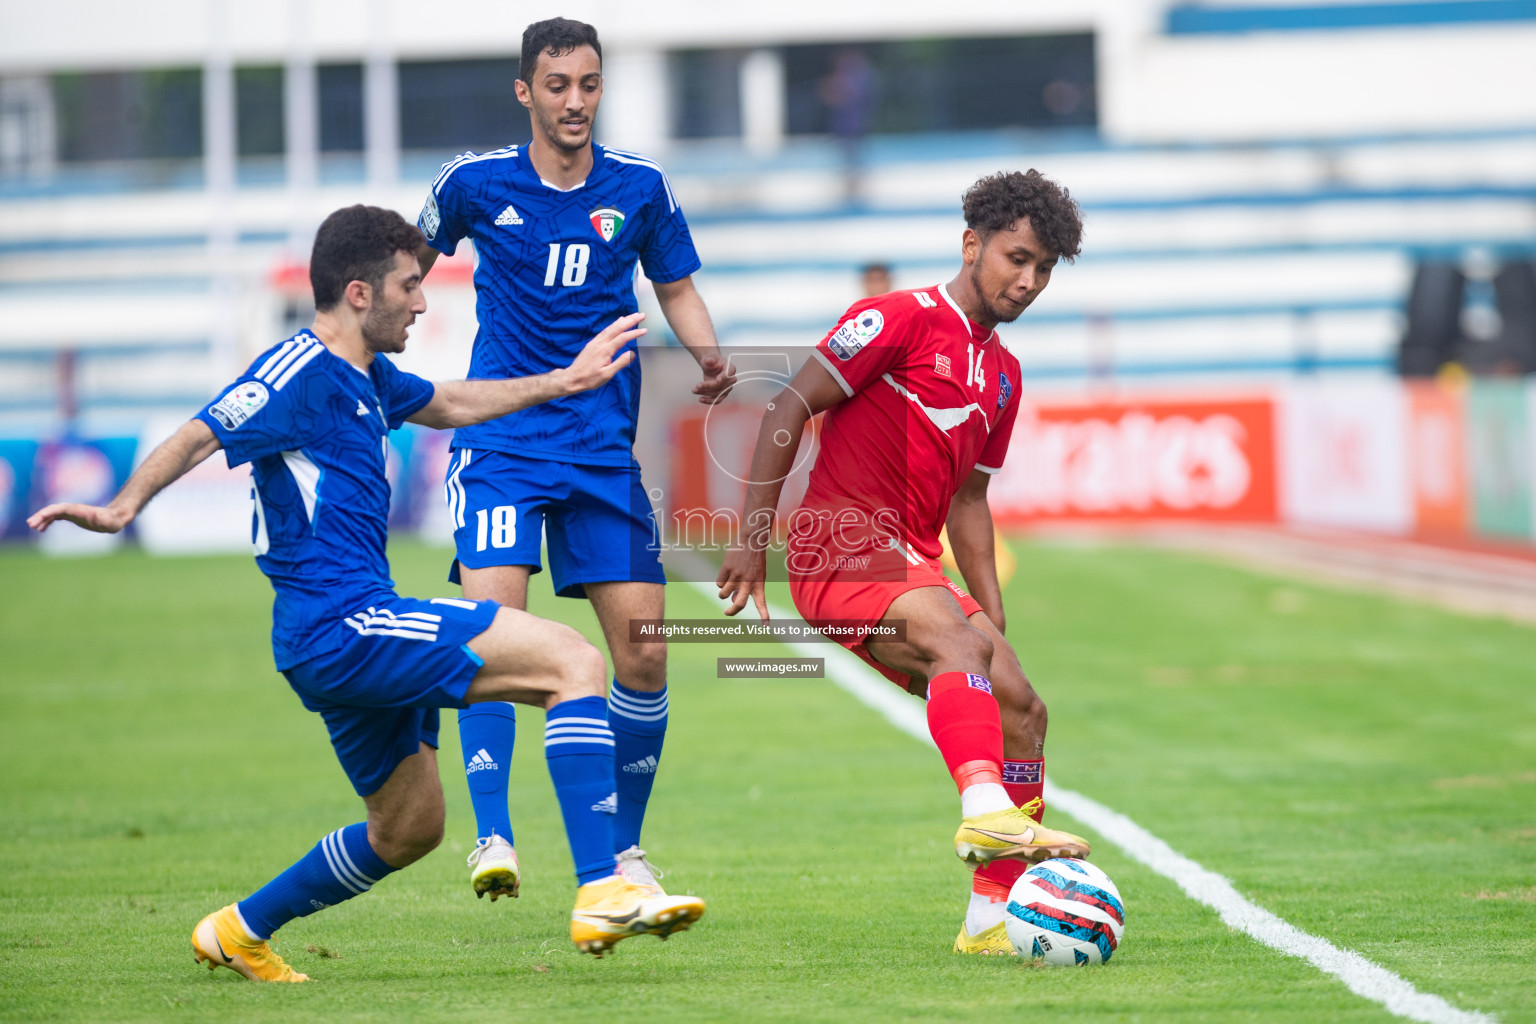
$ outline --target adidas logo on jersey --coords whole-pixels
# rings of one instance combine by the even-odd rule
[[[481,770],[494,770],[500,768],[486,749],[481,748],[470,760],[466,766],[466,774],[472,774]]]
[[[920,291],[911,293],[920,306],[927,308],[937,308],[937,301],[931,296],[925,292]]]
[[[363,401],[359,398],[356,413],[357,416],[367,416],[369,411]]]
[[[646,774],[652,774],[657,770],[658,762],[654,756],[649,755],[645,758],[623,766],[621,770],[627,773]]]
[[[508,205],[495,221],[495,225],[500,226],[518,226],[523,225],[524,221],[512,205]]]
[[[617,810],[616,796],[616,792],[610,794],[601,801],[595,804],[591,805],[591,810],[596,812],[612,814],[616,814]]]

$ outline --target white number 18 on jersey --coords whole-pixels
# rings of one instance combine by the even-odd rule
[[[548,260],[544,282],[545,287],[554,287],[558,275],[560,284],[566,287],[577,287],[585,282],[590,256],[590,246],[585,243],[575,243],[565,246],[563,273],[561,271],[561,243],[550,243]]]

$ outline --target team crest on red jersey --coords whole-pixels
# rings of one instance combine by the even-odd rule
[[[951,362],[948,356],[936,353],[934,371],[936,374],[948,377],[952,376]]]
[[[594,210],[589,213],[589,219],[596,231],[605,242],[611,242],[620,232],[625,222],[625,215],[622,211],[612,208],[605,207]]]

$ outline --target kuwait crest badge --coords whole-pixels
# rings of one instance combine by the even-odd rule
[[[605,242],[611,242],[621,231],[625,221],[625,216],[623,212],[613,208],[603,207],[590,212],[589,218],[594,228]]]

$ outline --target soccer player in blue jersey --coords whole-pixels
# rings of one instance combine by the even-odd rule
[[[444,804],[436,763],[439,709],[513,700],[546,708],[546,754],[579,880],[570,933],[580,949],[599,955],[630,934],[667,934],[687,927],[703,913],[703,902],[637,887],[615,872],[607,799],[612,790],[614,740],[604,713],[605,666],[601,654],[573,629],[491,601],[396,596],[385,556],[390,489],[385,474],[389,431],[408,421],[439,428],[462,427],[577,393],[613,386],[635,357],[622,349],[640,335],[637,316],[622,316],[576,352],[569,364],[511,379],[432,383],[394,368],[386,353],[403,351],[408,328],[426,308],[417,255],[421,233],[395,212],[359,205],[335,212],[319,227],[309,268],[317,311],[314,325],[262,354],[243,375],[145,460],[110,505],[54,504],[29,517],[37,531],[60,519],[103,533],[125,528],[155,494],[222,447],[231,465],[252,464],[256,561],[275,589],[272,638],[276,663],[306,707],[324,717],[336,754],[367,810],[367,820],[338,829],[257,892],[202,919],[191,938],[198,961],[232,968],[253,981],[306,981],[271,950],[267,940],[284,923],[354,897],[432,850],[443,836]]]
[[[648,158],[592,143],[592,126],[603,92],[601,46],[592,26],[561,18],[528,25],[523,37],[517,97],[530,112],[532,141],[483,154],[466,153],[441,168],[417,222],[428,242],[421,258],[424,269],[471,238],[478,258],[475,274],[479,327],[468,375],[473,378],[535,374],[566,363],[598,326],[637,309],[633,285],[637,260],[652,283],[669,326],[701,366],[703,378],[693,389],[703,402],[717,401],[733,383],[691,276],[700,266],[685,219],[663,170]],[[640,396],[638,365],[603,389],[576,395],[456,432],[446,486],[458,552],[449,578],[462,584],[464,597],[525,609],[530,574],[541,571],[541,540],[546,537],[554,589],[558,595],[591,600],[615,667],[606,714],[615,739],[614,832],[619,868],[630,880],[661,891],[639,845],[641,825],[661,755],[668,716],[665,642],[631,643],[629,621],[663,617],[665,580],[648,500],[632,450]],[[469,862],[477,895],[517,895],[518,876],[506,785],[516,723],[509,705],[483,703],[459,713],[461,745],[480,838]]]

